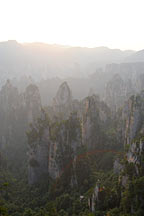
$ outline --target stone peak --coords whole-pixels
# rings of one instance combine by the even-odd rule
[[[64,88],[69,91],[70,91],[69,85],[68,85],[66,81],[64,81],[60,86],[58,91],[62,89],[63,88]]]
[[[10,92],[14,90],[18,91],[16,90],[18,89],[14,86],[13,85],[9,79],[7,79],[6,83],[2,86],[2,90],[0,90],[6,92],[4,91],[8,92],[6,91]]]
[[[26,91],[28,92],[32,92],[39,91],[38,87],[34,84],[31,84],[27,86]]]
[[[62,83],[59,88],[56,95],[55,100],[57,105],[61,105],[69,103],[72,99],[72,94],[70,89],[66,81]]]
[[[32,84],[30,84],[26,89],[24,94],[25,96],[26,101],[28,102],[29,101],[31,103],[35,103],[36,101],[36,105],[37,103],[40,107],[41,105],[41,98],[39,90],[40,89],[36,86],[38,85]]]

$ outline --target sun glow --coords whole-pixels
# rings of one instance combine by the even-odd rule
[[[143,11],[144,5],[144,0],[0,0],[0,41],[14,39],[20,42],[33,42],[37,41],[49,43],[53,43],[76,46],[86,46],[90,47],[99,46],[109,46],[110,48],[133,49],[142,49],[144,46],[144,34],[143,25],[144,15]]]

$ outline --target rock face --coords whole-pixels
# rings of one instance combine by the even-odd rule
[[[0,119],[4,124],[2,125],[1,126],[4,130],[4,125],[6,126],[5,127],[12,126],[12,121],[13,123],[14,118],[16,118],[15,114],[15,110],[18,108],[19,104],[19,97],[18,90],[14,87],[12,85],[10,81],[8,79],[6,83],[4,86],[3,86],[1,91],[0,92]],[[2,128],[1,129],[2,132]],[[11,124],[10,123],[11,121]]]
[[[126,86],[124,82],[120,76],[120,74],[119,76],[118,74],[114,76],[111,81],[109,81],[106,87],[106,101],[109,106],[110,106],[113,111],[117,111],[119,107],[123,104],[126,99]]]
[[[87,97],[83,102],[84,106],[84,110],[82,120],[82,135],[83,143],[88,146],[89,149],[94,148],[96,147],[98,142],[100,142],[101,137],[97,135],[100,134],[101,134],[101,128],[106,126],[108,123],[110,116],[110,111],[106,104],[100,101],[99,97],[95,95],[91,96],[93,97]]]
[[[97,183],[90,198],[88,199],[88,203],[89,207],[92,212],[95,212],[95,206],[96,202],[99,202],[99,195],[100,187],[99,183]]]
[[[26,131],[30,123],[32,122],[39,117],[40,113],[41,106],[40,97],[38,89],[35,85],[32,85],[28,86],[25,92],[20,94],[17,89],[12,84],[10,80],[7,80],[6,84],[3,86],[0,92],[0,121],[4,123],[0,125],[0,145],[3,152],[3,153],[13,168],[13,166],[10,161],[15,161],[15,162],[19,168],[24,163],[26,159],[26,151],[27,147],[26,136]]]
[[[31,123],[39,117],[41,112],[41,99],[38,87],[36,85],[32,84],[30,85],[26,88],[26,90],[24,96],[26,109],[27,111],[28,123]]]
[[[78,113],[78,116],[81,117],[82,113],[82,109],[81,102],[77,100],[73,100],[72,95],[72,93],[66,81],[60,85],[60,86],[55,97],[54,97],[52,106],[53,110],[53,114],[52,115],[59,118],[67,120],[71,114],[72,113]]]
[[[2,87],[0,94],[0,99],[1,109],[2,109],[6,112],[8,111],[6,110],[14,109],[18,107],[19,103],[19,94],[17,88],[16,88],[11,84],[10,80],[7,80],[6,84]]]
[[[48,123],[48,121],[46,125],[45,123],[47,119],[45,113],[42,109],[41,103],[41,99],[38,87],[32,84],[27,87],[25,92],[24,94],[24,98],[26,110],[27,123],[31,125],[30,126],[27,133],[28,139],[29,149],[28,154],[29,164],[28,168],[29,182],[30,184],[35,183],[41,180],[42,178],[43,177],[48,175],[49,157],[50,140],[49,139],[50,129]]]
[[[77,149],[81,144],[81,134],[80,123],[76,115],[77,114],[72,114],[67,120],[57,123],[58,122],[49,123],[46,114],[42,121],[42,119],[39,120],[40,122],[35,123],[28,134],[28,142],[30,147],[29,154],[29,184],[33,184],[40,181],[44,175],[50,176],[53,179],[55,179],[63,174],[64,171],[67,171],[68,164],[74,163],[74,159],[77,153]],[[72,167],[70,169],[72,181],[72,184],[74,184],[74,171]]]
[[[135,165],[136,173],[139,174],[140,172],[139,168],[144,166],[142,158],[143,158],[144,152],[144,144],[143,140],[144,134],[144,91],[142,91],[139,95],[135,96],[133,96],[130,98],[125,106],[124,112],[123,116],[125,120],[125,147],[127,151],[127,160],[129,163],[133,163]]]
[[[56,105],[60,106],[61,105],[66,105],[71,103],[72,97],[71,91],[67,83],[68,82],[65,82],[60,85],[62,86],[60,86],[58,91],[54,100],[55,100]]]
[[[118,158],[114,161],[114,168],[113,166],[114,173],[119,174],[120,174],[121,170],[122,172],[123,167],[120,162]]]
[[[127,159],[129,163],[133,163],[135,168],[136,174],[139,175],[141,174],[142,176],[144,173],[144,164],[143,160],[144,152],[144,143],[143,139],[138,140],[140,141],[134,142],[132,143],[127,153]]]
[[[71,111],[72,107],[72,94],[70,89],[67,83],[68,82],[65,82],[61,84],[57,92],[56,96],[53,101],[53,104],[54,112],[58,113],[62,113],[66,112],[65,114],[69,112],[69,108]]]
[[[120,107],[121,109],[124,105],[125,101],[126,101],[130,98],[129,97],[136,93],[136,91],[133,87],[132,82],[130,79],[124,81],[120,75],[118,74],[116,74],[107,84],[106,89],[106,93],[105,100],[106,102],[112,110],[113,112],[117,112]]]
[[[28,171],[29,177],[28,177],[30,185],[31,184],[36,183],[42,179],[42,177],[44,178],[48,175],[49,157],[49,151],[51,142],[50,141],[50,129],[48,123],[49,122],[45,123],[46,122],[46,118],[45,113],[42,113],[41,119],[40,119],[36,122],[35,122],[34,126],[31,126],[31,128],[30,132],[27,132],[28,137],[29,149],[28,155],[29,161]]]
[[[144,110],[143,112],[144,106],[144,101],[143,103],[144,96],[144,92],[142,91],[139,95],[135,96],[132,96],[128,101],[125,106],[123,113],[123,118],[126,119],[125,134],[125,144],[127,145],[131,144],[132,140],[138,136],[138,134],[143,133],[143,126],[144,128],[143,122]]]
[[[135,95],[139,93],[143,90],[144,82],[144,64],[142,63],[124,63],[122,64],[112,64],[107,66],[106,68],[106,72],[114,75],[113,76],[108,82],[107,82],[105,90],[105,100],[106,102],[110,107],[113,111],[117,111],[120,107],[122,108],[124,104],[124,102],[128,100],[130,96]]]
[[[0,92],[0,122],[3,124],[0,124],[0,143],[3,153],[4,154],[8,156],[10,162],[11,159],[16,157],[16,146],[18,149],[22,147],[24,139],[23,139],[25,124],[26,123],[22,116],[23,116],[23,108],[21,111],[20,96],[17,89],[13,86],[9,80],[7,80],[6,84],[3,86]],[[13,148],[13,154],[10,153]]]

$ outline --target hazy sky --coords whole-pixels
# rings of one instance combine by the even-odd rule
[[[111,48],[132,49],[144,49],[144,0],[0,0],[0,41],[14,39],[20,42],[37,42],[35,41],[50,43],[54,43],[77,46],[86,46],[90,47],[101,46],[107,46]]]

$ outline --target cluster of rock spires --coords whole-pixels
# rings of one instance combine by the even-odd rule
[[[51,179],[55,179],[61,176],[67,169],[70,174],[69,184],[73,186],[78,184],[78,180],[77,176],[76,167],[79,149],[84,146],[90,151],[96,150],[109,150],[112,148],[111,144],[113,139],[115,144],[114,149],[121,149],[125,148],[125,156],[127,163],[134,165],[134,175],[144,175],[144,164],[143,160],[144,154],[144,92],[141,84],[134,89],[132,84],[126,85],[131,82],[122,80],[118,74],[109,83],[107,87],[106,103],[102,101],[97,95],[91,95],[80,101],[73,99],[71,90],[66,82],[60,85],[51,107],[42,108],[41,99],[38,87],[31,83],[27,88],[24,93],[19,93],[17,89],[13,86],[9,79],[0,91],[0,121],[4,123],[0,125],[0,149],[11,161],[11,157],[21,157],[21,160],[27,160],[26,155],[24,159],[20,153],[27,150],[28,164],[28,178],[29,184],[39,183],[43,178],[47,177]],[[125,187],[128,180],[127,173],[123,174],[126,166],[117,159],[114,163],[114,171],[121,176],[122,185]],[[94,202],[98,200],[99,188],[98,183],[90,201],[92,210],[94,211]],[[130,96],[139,91],[139,94]],[[115,132],[111,131],[115,126]],[[28,138],[28,146],[26,144]],[[27,137],[25,132],[27,130]]]
[[[50,109],[53,110],[53,118],[48,119],[47,114],[43,109],[41,112],[41,116],[38,121],[33,124],[28,134],[28,140],[30,149],[29,152],[29,183],[31,184],[35,183],[39,181],[43,175],[47,175],[54,179],[60,176],[69,163],[73,163],[71,173],[72,171],[71,183],[73,186],[77,182],[74,168],[76,159],[80,146],[84,145],[88,147],[88,149],[95,149],[101,141],[102,137],[97,135],[103,126],[109,123],[111,113],[109,109],[105,103],[100,101],[99,97],[94,95],[83,100],[84,101],[79,102],[72,99],[72,94],[66,82],[64,82],[60,87],[54,100],[53,107]],[[98,132],[96,134],[95,128]]]
[[[0,119],[5,124],[1,124],[0,137],[0,145],[3,152],[7,155],[9,159],[12,157],[22,157],[21,160],[26,160],[22,154],[28,150],[28,175],[29,183],[32,184],[39,182],[41,178],[45,175],[55,179],[61,175],[69,163],[72,163],[70,184],[73,185],[77,183],[75,171],[75,165],[78,149],[83,145],[87,146],[90,149],[101,148],[98,143],[102,143],[103,133],[100,137],[101,128],[105,128],[105,126],[109,124],[111,114],[110,110],[104,102],[100,101],[99,97],[94,95],[85,99],[82,101],[73,100],[71,92],[66,82],[61,85],[57,93],[52,107],[48,108],[48,111],[43,109],[41,104],[41,100],[38,88],[32,84],[27,87],[24,93],[19,93],[17,89],[12,85],[10,81],[7,82],[0,92]],[[28,145],[26,145],[27,141],[28,136]],[[10,154],[12,150],[14,154]],[[97,133],[94,133],[96,129]],[[27,138],[26,135],[26,130],[27,132]]]
[[[106,101],[109,107],[95,95],[89,96],[81,101],[74,100],[72,97],[72,93],[67,83],[65,82],[61,84],[53,101],[52,107],[50,107],[47,112],[42,108],[41,99],[38,87],[31,83],[26,89],[24,93],[19,93],[17,89],[13,86],[9,80],[6,83],[0,91],[0,120],[5,124],[1,124],[0,137],[0,146],[3,150],[7,146],[11,146],[14,140],[19,143],[27,142],[26,140],[25,131],[28,131],[29,137],[28,135],[29,149],[28,153],[29,161],[29,181],[31,184],[38,181],[42,173],[46,174],[53,178],[60,176],[61,171],[64,167],[60,167],[59,162],[56,161],[58,151],[64,154],[65,149],[64,145],[69,144],[73,152],[73,159],[75,158],[77,149],[80,145],[84,145],[88,147],[88,149],[101,148],[97,143],[102,143],[102,138],[97,135],[101,133],[101,128],[106,129],[113,120],[113,114],[123,105],[123,110],[121,114],[121,118],[123,123],[118,125],[117,132],[117,137],[123,137],[119,139],[120,145],[130,145],[132,141],[140,130],[143,113],[143,106],[142,104],[143,92],[141,92],[140,96],[134,96],[125,103],[125,101],[133,92],[131,85],[127,86],[119,75],[115,75],[112,81],[108,82],[107,89]],[[128,153],[128,158],[131,158],[132,153]],[[19,135],[15,136],[18,130]],[[137,91],[141,89],[140,85]],[[35,137],[31,139],[30,135]],[[72,132],[75,135],[71,135]],[[61,121],[66,121],[62,123]]]
[[[114,172],[119,175],[119,181],[122,187],[122,191],[126,190],[129,186],[129,183],[134,176],[138,178],[144,176],[144,91],[141,91],[139,94],[131,96],[128,101],[125,102],[123,108],[119,114],[120,115],[121,123],[121,128],[123,128],[123,130],[121,130],[122,136],[122,140],[124,151],[124,159],[122,162],[118,157],[114,162]],[[95,203],[100,201],[99,200],[99,196],[100,190],[99,183],[97,183],[94,190],[92,195],[89,200],[90,204],[90,207],[93,212],[95,211]],[[132,204],[130,205],[132,214],[134,212]],[[140,200],[143,200],[143,197],[139,197]],[[127,168],[130,167],[130,170]],[[136,197],[133,198],[136,199]]]
[[[126,124],[125,135],[125,146],[127,153],[127,159],[129,163],[133,163],[135,167],[136,174],[139,175],[141,171],[144,173],[143,171],[144,165],[143,157],[144,155],[144,91],[140,91],[142,92],[136,96],[132,96],[128,101],[126,104],[124,112],[124,115],[126,119],[125,124]],[[127,115],[127,119],[126,117]]]
[[[131,105],[131,97],[126,104],[125,101],[128,96],[128,91],[132,94],[131,89],[127,90],[127,94],[125,96],[125,88],[123,82],[119,79],[119,75],[115,77],[115,81],[116,79],[115,87],[121,86],[117,91],[112,91],[114,95],[110,97],[114,99],[111,101],[118,100],[117,108],[112,106],[108,107],[98,96],[94,95],[87,98],[80,102],[76,101],[72,99],[72,94],[66,82],[61,85],[54,100],[53,107],[53,118],[51,124],[50,122],[43,134],[41,141],[45,140],[48,146],[46,151],[44,150],[43,149],[44,154],[47,152],[47,156],[38,158],[40,157],[36,155],[40,153],[44,147],[42,143],[37,145],[37,149],[35,149],[35,154],[33,153],[30,157],[31,159],[38,160],[35,167],[30,166],[30,173],[29,177],[30,183],[37,182],[40,177],[42,171],[41,162],[41,158],[46,158],[45,164],[47,164],[47,168],[45,165],[45,174],[47,174],[52,178],[59,177],[66,164],[61,161],[57,161],[59,151],[62,156],[65,151],[65,146],[70,145],[71,150],[71,154],[69,156],[73,161],[77,156],[77,150],[81,144],[82,145],[87,146],[88,150],[106,148],[110,148],[110,140],[102,146],[100,144],[104,142],[102,138],[103,137],[98,135],[102,133],[101,129],[108,130],[108,125],[110,125],[113,120],[113,113],[117,113],[119,107],[123,104],[123,108],[120,116],[122,122],[118,123],[116,130],[117,130],[116,139],[120,139],[117,142],[117,148],[124,145],[130,144],[136,136],[137,131],[139,131],[139,126],[141,121],[142,111],[136,109],[134,113],[134,109]],[[67,127],[72,121],[76,123],[75,125],[76,133],[74,131],[74,141],[70,134],[74,128]],[[60,121],[61,118],[68,121],[67,125],[61,124]],[[57,133],[57,137],[53,139],[52,133]],[[55,126],[54,127],[56,119],[59,121],[59,125]],[[120,169],[122,166],[117,163],[117,167],[116,170]],[[120,94],[121,92],[121,98],[117,98],[116,94]],[[130,157],[131,153],[128,153],[128,162]],[[143,91],[140,97],[143,98]],[[109,140],[108,136],[105,140]],[[37,174],[35,175],[38,171],[38,179]],[[60,164],[64,164],[61,167]],[[131,151],[129,147],[129,152]],[[133,116],[130,115],[133,113]]]
[[[23,153],[26,152],[27,144],[26,131],[28,127],[28,125],[36,119],[37,119],[40,113],[41,107],[40,97],[38,89],[35,85],[31,84],[26,88],[25,92],[20,94],[17,89],[11,84],[10,80],[7,80],[6,84],[3,86],[0,92],[0,120],[2,123],[0,126],[0,148],[3,153],[7,156],[9,162],[14,161],[10,159],[12,159],[19,158],[22,164],[26,159],[26,155]],[[18,167],[21,164],[17,164]]]

